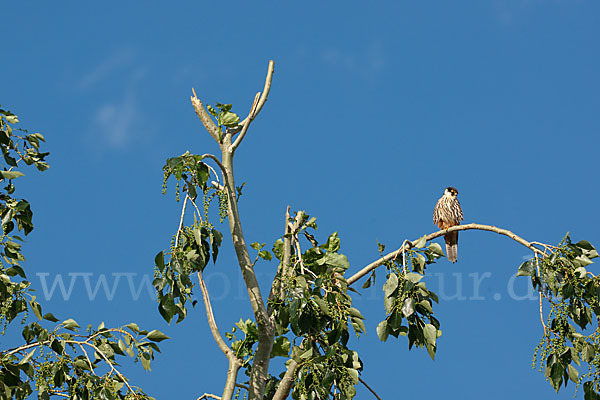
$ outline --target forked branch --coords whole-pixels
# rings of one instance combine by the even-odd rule
[[[260,92],[256,94],[255,98],[249,113],[247,117],[239,124],[242,125],[242,129],[239,135],[234,142],[232,146],[232,150],[235,151],[244,138],[249,127],[251,123],[256,117],[260,112],[266,101],[267,101],[271,86],[274,69],[274,61],[270,60],[269,64],[264,88],[261,96]]]

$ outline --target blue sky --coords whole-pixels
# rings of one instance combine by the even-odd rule
[[[18,181],[18,193],[33,203],[36,228],[26,242],[27,270],[47,312],[85,324],[121,325],[133,320],[171,335],[149,374],[135,366],[127,371],[132,380],[158,399],[189,398],[222,391],[227,363],[210,336],[203,307],[197,307],[181,325],[166,326],[146,285],[152,279],[154,254],[168,246],[181,212],[172,192],[161,196],[162,166],[166,158],[184,153],[218,152],[215,144],[202,127],[189,102],[192,86],[206,103],[233,103],[233,110],[245,116],[256,92],[262,89],[269,58],[275,61],[275,75],[269,100],[236,156],[237,182],[247,182],[240,205],[247,240],[271,243],[281,235],[286,205],[318,217],[320,239],[337,230],[353,272],[378,257],[376,239],[392,248],[434,230],[431,219],[433,206],[447,185],[458,187],[466,221],[506,227],[527,239],[556,244],[569,230],[574,240],[586,239],[600,246],[597,173],[600,119],[600,57],[597,46],[600,35],[600,3],[590,0],[486,0],[482,1],[382,2],[180,2],[166,6],[164,2],[14,2],[3,9],[2,105],[18,114],[25,128],[45,134],[51,169],[42,174],[31,173]],[[381,271],[376,285],[354,301],[367,318],[368,334],[354,344],[365,364],[363,378],[385,399],[405,397],[475,399],[573,398],[573,386],[556,396],[541,373],[531,368],[532,353],[541,335],[537,302],[527,296],[527,278],[511,279],[528,252],[516,243],[489,232],[461,232],[458,263],[438,262],[427,284],[445,294],[435,312],[443,326],[435,362],[423,351],[408,351],[405,338],[380,343],[374,329],[384,316]],[[224,247],[218,264],[205,271],[221,331],[251,314],[229,244]],[[277,265],[265,262],[255,267],[263,285],[271,279]],[[63,279],[67,295],[50,286],[59,278]],[[93,292],[100,279],[105,279],[110,290]],[[361,386],[358,398],[371,398]]]

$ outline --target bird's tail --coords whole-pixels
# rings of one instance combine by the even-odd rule
[[[444,236],[446,244],[446,252],[448,260],[454,263],[457,261],[458,241],[458,232],[452,232],[445,235]]]

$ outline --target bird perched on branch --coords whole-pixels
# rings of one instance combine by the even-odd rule
[[[447,187],[444,192],[443,196],[438,201],[434,209],[433,218],[433,222],[441,229],[447,229],[453,226],[459,225],[463,218],[463,214],[460,203],[457,198],[458,190],[453,187]],[[446,252],[448,260],[452,262],[457,262],[458,232],[456,231],[445,234],[444,237],[446,244]]]

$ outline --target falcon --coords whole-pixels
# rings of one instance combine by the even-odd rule
[[[457,198],[458,190],[453,187],[447,187],[444,192],[443,196],[437,201],[433,214],[433,222],[441,229],[447,229],[453,226],[458,226],[463,219],[463,214],[460,203]],[[454,263],[457,261],[458,232],[456,231],[445,234],[444,237],[446,244],[446,252],[448,260]]]

